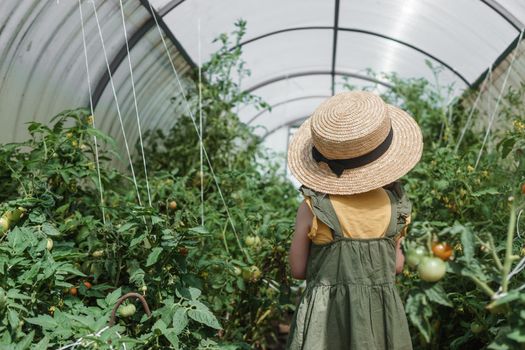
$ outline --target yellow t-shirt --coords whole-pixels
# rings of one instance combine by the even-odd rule
[[[350,237],[356,239],[362,239],[377,238],[383,236],[388,228],[390,223],[392,213],[391,206],[391,201],[385,189],[379,188],[368,192],[352,195],[329,195],[329,199],[335,211],[342,230],[345,237]],[[328,243],[333,240],[331,229],[314,215],[310,231],[308,235],[311,240],[316,244],[323,244]],[[311,210],[311,199],[305,196],[305,200]],[[407,225],[410,221],[410,216],[407,220]],[[404,230],[403,235],[406,230],[406,225]]]

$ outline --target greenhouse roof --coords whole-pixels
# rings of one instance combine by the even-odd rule
[[[518,37],[525,21],[525,3],[518,0],[493,1],[445,0],[436,1],[408,0],[401,1],[381,0],[370,1],[342,0],[331,1],[299,0],[280,1],[212,0],[151,1],[193,63],[199,61],[198,46],[202,46],[201,60],[205,60],[219,47],[211,41],[220,33],[231,31],[235,20],[241,18],[247,20],[247,33],[242,43],[244,58],[253,75],[242,80],[241,87],[261,96],[277,110],[287,110],[276,121],[260,122],[267,114],[245,109],[242,114],[244,120],[252,123],[257,121],[273,129],[307,116],[320,101],[341,89],[344,81],[356,86],[376,84],[387,85],[379,77],[373,78],[366,72],[395,72],[402,77],[423,77],[433,81],[433,74],[425,62],[445,68],[439,78],[442,85],[455,84],[457,94],[465,88],[476,85],[486,71]]]
[[[89,104],[90,94],[100,122],[99,127],[122,143],[124,129],[132,141],[137,139],[139,131],[133,103],[135,94],[145,128],[166,128],[174,125],[172,97],[180,93],[171,66],[171,60],[180,76],[205,60],[220,46],[212,41],[221,33],[234,31],[234,22],[240,18],[247,20],[247,31],[242,43],[243,57],[252,74],[242,79],[240,87],[260,96],[273,107],[271,112],[248,107],[240,110],[241,119],[251,124],[264,126],[267,135],[300,122],[325,98],[344,89],[344,84],[360,87],[375,85],[378,91],[389,88],[382,75],[369,73],[394,72],[404,78],[425,78],[433,81],[434,74],[425,61],[442,68],[438,83],[455,86],[452,97],[460,94],[465,88],[478,86],[491,65],[500,64],[517,45],[520,32],[525,26],[525,3],[520,0],[376,0],[372,1],[342,0],[327,1],[315,0],[262,1],[252,0],[122,0],[128,41],[126,45],[119,3],[100,0],[63,1],[4,1],[0,4],[1,54],[0,116],[11,116],[0,132],[1,142],[24,139],[25,122],[32,120],[45,121],[61,110]],[[87,47],[87,59],[90,77],[86,73],[83,44]],[[136,92],[131,83],[129,64],[133,67]],[[118,100],[123,123],[117,116],[116,100]]]

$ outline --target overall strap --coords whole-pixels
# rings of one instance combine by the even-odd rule
[[[300,189],[304,196],[311,198],[311,205],[313,213],[317,218],[329,227],[332,233],[333,239],[335,240],[344,236],[342,232],[341,226],[338,219],[334,208],[333,207],[328,194],[320,193],[306,187],[302,186]]]
[[[404,228],[408,222],[407,221],[411,213],[412,205],[410,201],[406,195],[403,189],[401,182],[397,181],[390,186],[385,189],[391,201],[391,219],[387,230],[385,236],[393,237],[400,233]]]

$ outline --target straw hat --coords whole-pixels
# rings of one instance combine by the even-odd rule
[[[369,92],[353,91],[338,94],[326,100],[314,111],[313,115],[302,124],[295,134],[290,144],[288,154],[288,164],[293,175],[304,185],[319,192],[334,194],[347,195],[365,192],[391,183],[404,175],[415,166],[420,159],[423,147],[421,130],[416,122],[409,114],[394,106],[387,104],[378,96]]]

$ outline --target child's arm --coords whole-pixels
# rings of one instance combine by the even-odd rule
[[[407,233],[408,227],[408,226],[411,222],[411,216],[409,215],[406,219],[406,223],[404,227],[400,233],[397,237],[396,242],[396,273],[398,274],[402,272],[403,270],[405,258],[402,248],[402,244],[405,237]]]
[[[308,236],[313,216],[307,204],[303,201],[300,206],[297,213],[295,228],[295,232],[292,241],[289,254],[289,265],[290,263],[292,277],[298,279],[306,279],[306,268],[309,251],[310,240]]]

